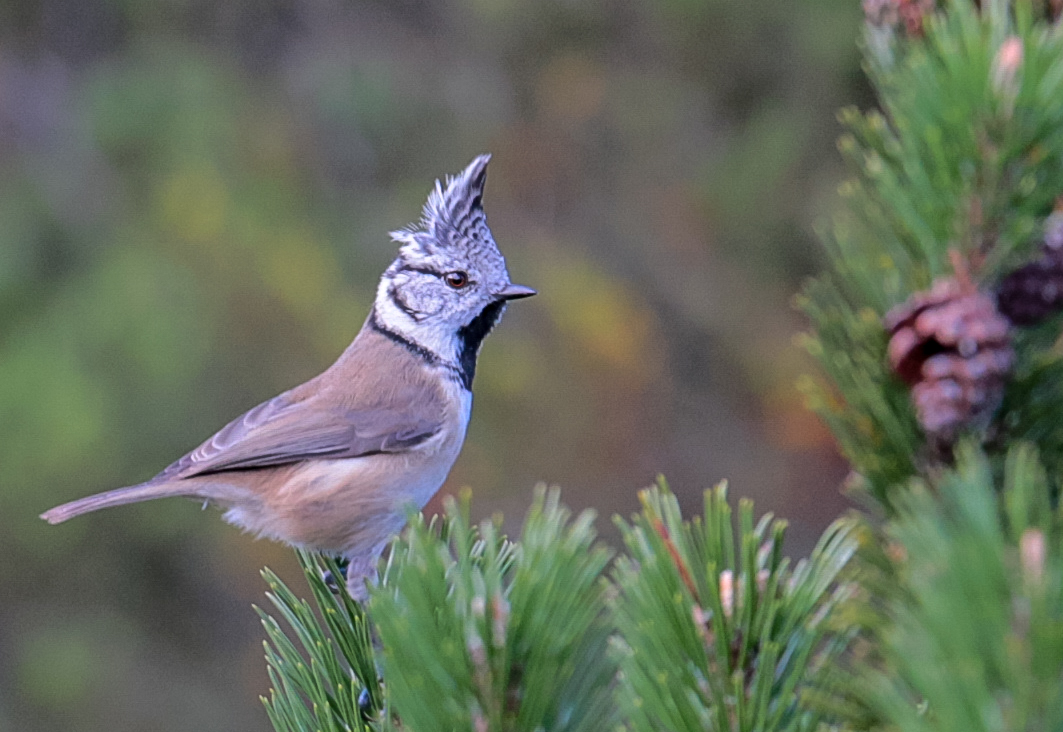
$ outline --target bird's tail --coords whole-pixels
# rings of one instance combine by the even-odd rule
[[[149,482],[127,487],[119,488],[89,496],[55,507],[41,514],[41,518],[54,525],[83,514],[106,508],[165,497],[197,495],[195,487],[183,481],[158,482],[160,483]]]

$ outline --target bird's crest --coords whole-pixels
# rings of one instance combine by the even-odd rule
[[[482,201],[488,163],[491,158],[490,154],[482,154],[475,158],[462,172],[455,176],[447,176],[444,184],[437,180],[424,206],[420,222],[404,229],[391,232],[390,236],[401,245],[400,255],[431,254],[435,244],[448,244],[455,236],[476,239],[480,238],[482,232],[489,236]]]

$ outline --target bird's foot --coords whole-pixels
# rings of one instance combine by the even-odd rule
[[[336,559],[341,577],[337,579],[330,570],[326,570],[322,578],[327,587],[335,594],[339,594],[345,588],[347,580],[347,573],[349,566],[349,561],[345,558],[341,557]]]
[[[368,723],[374,721],[377,715],[378,710],[373,703],[371,695],[368,687],[364,687],[357,698],[357,705],[363,721]]]

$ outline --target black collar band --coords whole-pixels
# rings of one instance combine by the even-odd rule
[[[369,319],[369,326],[374,330],[390,340],[402,346],[412,353],[420,357],[429,365],[441,367],[446,369],[461,382],[466,389],[471,389],[471,374],[467,376],[464,370],[445,360],[438,354],[389,328],[380,321],[375,306],[371,311]]]
[[[382,335],[404,347],[408,350],[421,358],[431,365],[440,365],[444,363],[442,358],[437,354],[384,325],[379,318],[375,307],[371,312],[369,323],[372,328]]]

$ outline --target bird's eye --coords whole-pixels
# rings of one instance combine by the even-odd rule
[[[460,271],[454,271],[444,274],[444,280],[448,286],[456,290],[462,289],[468,285],[469,281],[467,273]]]

